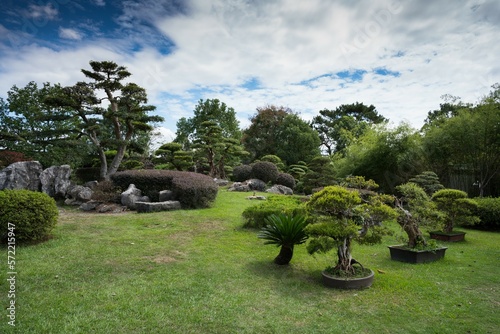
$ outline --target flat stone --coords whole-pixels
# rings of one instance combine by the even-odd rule
[[[181,209],[181,205],[179,201],[174,201],[152,202],[139,202],[139,201],[135,203],[136,205],[136,209],[138,213],[144,213],[155,212],[166,211],[177,210]]]

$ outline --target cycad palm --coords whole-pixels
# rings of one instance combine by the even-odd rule
[[[281,247],[279,255],[274,260],[275,263],[281,265],[285,265],[289,263],[293,256],[294,245],[301,244],[307,240],[307,235],[303,229],[307,226],[307,222],[304,216],[299,215],[295,216],[283,214],[274,214],[267,217],[266,220],[267,226],[261,229],[258,237],[265,240],[265,244],[274,244]]]

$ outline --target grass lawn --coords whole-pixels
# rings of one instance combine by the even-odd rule
[[[290,266],[280,267],[271,263],[279,249],[265,244],[256,237],[257,231],[242,228],[241,211],[255,202],[244,199],[249,193],[231,193],[221,189],[214,207],[209,209],[146,214],[131,212],[119,214],[85,214],[70,208],[63,208],[52,240],[36,245],[16,248],[16,330],[7,324],[8,315],[7,249],[3,248],[4,257],[1,262],[0,300],[3,311],[0,333],[317,333],[500,333],[500,233],[467,230],[466,242],[450,244],[444,259],[436,263],[414,265],[391,261],[387,245],[397,244],[395,237],[386,237],[380,246],[354,246],[353,254],[356,259],[376,272],[373,287],[364,290],[348,291],[331,290],[322,286],[320,273],[334,258],[333,254],[313,257],[307,254],[304,245],[297,246]]]

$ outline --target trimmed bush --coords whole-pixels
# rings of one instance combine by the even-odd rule
[[[299,215],[305,216],[306,214],[305,205],[299,197],[293,196],[286,196],[278,195],[276,196],[271,196],[265,201],[253,206],[247,208],[243,211],[242,215],[244,219],[244,227],[251,228],[261,228],[267,225],[266,220],[268,216],[275,214],[277,215],[281,213],[294,216]]]
[[[252,167],[249,165],[241,165],[234,167],[232,173],[232,180],[236,182],[243,182],[250,179],[252,174]]]
[[[285,186],[292,189],[292,190],[295,189],[296,184],[295,182],[295,178],[291,175],[287,173],[280,173],[277,178],[276,180],[276,184]]]
[[[279,171],[275,164],[271,162],[264,161],[260,161],[255,163],[252,165],[252,177],[255,178],[259,179],[267,183],[269,182],[274,183],[275,183],[277,178],[279,174]]]
[[[127,170],[129,171],[118,172],[111,176],[111,179],[115,185],[123,189],[127,189],[130,184],[134,184],[145,195],[154,201],[158,201],[159,197],[159,192],[163,190],[172,190],[174,198],[180,202],[183,208],[205,208],[210,206],[217,196],[218,186],[211,177],[202,174],[190,172],[163,170]]]
[[[494,230],[500,230],[500,197],[495,198],[487,197],[482,198],[474,198],[478,206],[474,213],[476,215],[480,217],[480,222],[474,226],[483,229]]]
[[[15,236],[15,242],[27,242],[44,240],[48,237],[56,224],[58,215],[58,210],[54,199],[44,193],[25,190],[4,190],[0,192],[0,222],[2,242],[4,242]],[[11,227],[15,227],[14,231]]]
[[[120,203],[121,199],[120,198],[122,190],[114,185],[112,181],[106,180],[98,182],[97,186],[93,189],[92,198],[90,199],[97,201],[109,203]]]

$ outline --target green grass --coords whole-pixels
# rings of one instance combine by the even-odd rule
[[[53,239],[38,245],[18,247],[16,255],[16,332],[7,323],[7,250],[3,248],[4,258],[1,262],[0,300],[4,313],[1,317],[0,333],[314,333],[498,333],[500,297],[500,234],[467,229],[466,242],[450,244],[444,259],[434,263],[414,265],[391,261],[386,245],[397,244],[395,237],[387,237],[381,245],[371,246],[354,245],[353,255],[359,261],[376,272],[372,288],[355,291],[340,291],[322,287],[320,271],[332,264],[333,254],[313,257],[308,255],[304,245],[297,246],[291,264],[282,268],[271,262],[280,250],[276,247],[263,245],[263,241],[257,238],[257,230],[242,229],[241,211],[256,202],[246,200],[247,193],[232,193],[221,190],[214,207],[209,209],[147,214],[86,214],[67,208],[61,214]]]

